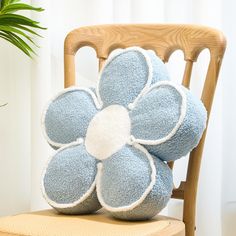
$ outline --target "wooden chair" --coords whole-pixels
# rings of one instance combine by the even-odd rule
[[[68,87],[76,83],[75,68],[75,54],[82,46],[90,46],[95,49],[99,62],[100,69],[111,51],[117,48],[124,48],[132,46],[139,46],[146,49],[152,49],[161,57],[164,62],[168,62],[170,56],[176,49],[182,49],[186,63],[183,75],[183,85],[189,87],[191,80],[191,75],[193,63],[197,61],[198,56],[203,49],[208,48],[210,52],[210,60],[202,92],[201,98],[208,112],[209,117],[220,68],[226,45],[225,39],[222,33],[216,30],[211,28],[193,25],[147,24],[131,24],[127,25],[107,25],[84,27],[74,30],[67,35],[65,42],[64,54],[65,70],[65,87]],[[32,234],[28,233],[28,235],[51,235],[49,234],[36,234],[36,230],[44,232],[40,226],[40,219],[48,223],[46,217],[52,216],[55,221],[48,226],[52,233],[59,226],[66,223],[66,219],[71,219],[71,223],[76,220],[79,228],[77,232],[76,234],[66,232],[65,235],[122,235],[140,235],[182,236],[186,234],[188,236],[193,236],[195,231],[195,218],[197,189],[200,167],[206,132],[206,130],[199,144],[191,153],[189,159],[186,180],[182,181],[179,187],[173,190],[172,198],[184,200],[183,222],[171,218],[158,216],[150,222],[136,222],[131,223],[113,220],[100,214],[88,216],[61,216],[51,211],[31,213],[15,216],[15,218],[10,217],[0,220],[0,231],[6,231],[2,235],[13,235],[6,230],[7,226],[16,228],[22,218],[26,220],[29,219],[36,227],[35,231],[31,230]],[[83,227],[87,228],[83,233],[79,230]],[[169,163],[172,169],[174,163]],[[21,232],[29,232],[22,230],[21,224]],[[134,229],[138,229],[138,231],[131,231]],[[64,235],[61,231],[59,235]],[[22,235],[16,233],[14,235]],[[33,216],[36,217],[33,221]],[[71,229],[65,227],[67,230]]]
[[[75,84],[75,67],[74,56],[78,49],[84,46],[90,46],[94,48],[97,54],[99,61],[99,67],[100,69],[111,51],[117,48],[124,48],[132,46],[139,46],[146,49],[153,49],[164,62],[168,62],[171,55],[176,49],[182,49],[186,63],[182,83],[186,87],[190,86],[192,68],[202,50],[206,48],[210,50],[210,60],[202,92],[201,98],[208,112],[208,119],[210,114],[214,94],[221,64],[226,46],[226,42],[223,34],[217,30],[207,27],[192,25],[175,25],[138,24],[134,25],[111,25],[95,26],[80,28],[69,33],[65,41],[65,88]],[[180,186],[173,191],[172,198],[180,199],[184,200],[183,220],[186,227],[186,236],[194,236],[195,224],[196,198],[200,167],[206,132],[206,130],[198,146],[190,154],[187,173],[186,180],[181,182]],[[172,169],[174,163],[169,163]]]

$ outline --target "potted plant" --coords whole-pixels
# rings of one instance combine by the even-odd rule
[[[29,4],[23,3],[19,0],[0,0],[0,37],[5,40],[12,44],[18,48],[29,57],[32,57],[33,54],[35,54],[34,50],[32,46],[34,45],[38,46],[34,42],[32,35],[41,36],[35,32],[35,29],[47,29],[40,26],[38,22],[33,20],[18,13],[20,11],[25,10],[41,12],[41,11],[45,10],[39,7],[34,7]],[[0,107],[7,105],[7,104],[0,104]]]
[[[31,45],[35,45],[31,35],[41,36],[33,30],[37,28],[40,29],[47,29],[40,26],[38,22],[26,17],[16,13],[19,11],[24,10],[36,11],[39,12],[45,10],[39,7],[34,7],[28,4],[23,3],[19,0],[0,0],[0,37],[6,40],[17,47],[28,56],[31,57],[35,53]]]

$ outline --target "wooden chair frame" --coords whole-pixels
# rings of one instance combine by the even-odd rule
[[[194,25],[155,24],[123,24],[119,25],[106,25],[83,27],[74,30],[68,34],[65,40],[64,50],[65,82],[65,88],[74,85],[76,80],[75,73],[75,54],[82,46],[90,46],[95,49],[99,63],[99,69],[100,69],[111,51],[117,48],[124,48],[132,46],[139,46],[146,49],[153,49],[164,62],[168,62],[170,56],[176,49],[182,49],[186,63],[182,83],[184,86],[189,87],[190,83],[191,75],[193,64],[197,59],[201,51],[206,48],[210,50],[210,60],[202,92],[201,98],[208,112],[208,119],[210,114],[214,94],[221,64],[226,46],[226,41],[224,36],[220,31],[206,27]],[[190,154],[187,171],[186,180],[181,182],[180,186],[173,190],[172,198],[180,199],[184,200],[183,220],[186,225],[186,236],[193,236],[195,231],[195,222],[196,198],[199,175],[200,167],[206,133],[206,129],[199,144]],[[170,167],[173,168],[173,163],[169,163]]]

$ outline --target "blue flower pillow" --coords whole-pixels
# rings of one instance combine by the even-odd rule
[[[174,160],[186,155],[198,144],[206,125],[207,113],[202,103],[187,89],[180,85],[171,82],[164,64],[153,51],[143,49],[135,47],[124,49],[116,50],[110,55],[100,74],[99,82],[96,90],[78,87],[73,87],[66,89],[58,94],[50,101],[43,114],[43,130],[48,143],[58,151],[49,160],[43,173],[42,184],[43,195],[49,204],[59,212],[67,214],[86,214],[94,212],[103,207],[113,216],[121,219],[132,220],[142,220],[152,218],[165,207],[172,193],[173,186],[172,173],[166,162]]]

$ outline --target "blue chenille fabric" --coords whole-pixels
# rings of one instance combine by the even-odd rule
[[[150,177],[151,169],[148,160],[143,152],[139,150],[134,147],[126,145],[120,150],[114,154],[109,158],[103,161],[103,173],[101,181],[102,183],[101,192],[103,196],[104,201],[109,205],[113,207],[119,207],[129,205],[133,202],[137,201],[142,195],[145,190],[148,186],[151,180]]]
[[[160,58],[157,57],[153,51],[145,51],[151,62],[150,66],[142,53],[135,50],[130,51],[120,51],[121,53],[110,61],[102,71],[102,73],[99,84],[99,91],[104,107],[108,106],[112,104],[117,104],[121,105],[126,106],[134,101],[134,100],[142,90],[146,84],[149,73],[150,68],[148,67],[152,66],[152,83],[154,83],[163,80],[169,80],[169,76],[166,68]]]
[[[77,140],[80,137],[84,137],[86,133],[88,125],[90,121],[94,116],[98,112],[93,101],[90,94],[82,90],[72,90],[59,95],[48,105],[47,111],[45,115],[44,124],[46,133],[49,139],[56,143],[67,144]],[[58,148],[57,145],[52,145],[55,149]]]
[[[179,93],[173,88],[169,86],[161,86],[153,89],[142,98],[140,99],[135,108],[130,111],[130,115],[132,123],[131,128],[131,132],[134,137],[140,139],[149,139],[154,140],[162,138],[169,134],[174,127],[178,121],[180,115],[181,101],[181,97]]]
[[[200,100],[196,97],[187,89],[183,87],[182,89],[184,90],[187,98],[187,108],[186,115],[182,124],[179,128],[174,136],[170,139],[165,142],[158,145],[144,145],[149,151],[151,153],[158,156],[160,158],[165,161],[171,161],[176,160],[186,155],[193,149],[197,146],[199,142],[206,127],[207,112],[204,106]],[[148,135],[145,136],[148,137]]]
[[[118,212],[111,212],[112,215],[117,218],[125,220],[146,220],[150,219],[159,213],[167,204],[171,196],[173,188],[173,181],[172,172],[168,165],[160,160],[160,159],[154,156],[153,155],[154,162],[156,169],[156,181],[151,191],[147,196],[144,201],[132,210],[128,211]]]
[[[79,200],[89,189],[92,184],[95,180],[96,174],[96,167],[97,161],[87,153],[87,152],[83,144],[79,145],[73,145],[66,148],[62,150],[55,154],[49,163],[47,167],[45,175],[43,177],[43,187],[46,194],[49,199],[59,204],[70,204],[75,202]],[[93,212],[101,208],[101,206],[97,198],[96,191],[95,189],[91,194],[82,204],[78,204],[72,207],[63,207],[57,208],[60,212],[65,213],[73,214],[79,212],[81,214]]]
[[[173,88],[169,86],[162,86],[153,89],[142,98],[139,101],[134,109],[130,113],[132,124],[132,128],[131,133],[135,138],[147,140],[154,140],[162,138],[169,134],[175,126],[179,119],[182,100],[180,94]],[[145,145],[148,151],[165,161],[171,161],[176,160],[188,154],[198,144],[206,125],[207,113],[201,101],[194,96],[188,89],[182,87],[182,89],[185,93],[187,98],[187,111],[183,122],[174,136],[163,143],[156,145]]]
[[[152,80],[151,84],[153,84],[157,82],[165,80],[166,81],[170,80],[170,78],[169,73],[167,69],[164,65],[161,59],[158,57],[157,56],[153,50],[147,50],[147,53],[151,61],[151,64],[153,69]]]
[[[52,100],[44,112],[43,121],[44,132],[50,145],[60,148],[49,162],[45,169],[42,183],[46,200],[58,211],[65,214],[82,214],[94,212],[102,206],[115,217],[125,220],[143,220],[150,219],[165,207],[171,195],[173,187],[172,180],[172,174],[166,162],[177,159],[187,154],[198,144],[206,125],[207,113],[202,102],[187,89],[172,82],[164,64],[156,54],[149,50],[143,50],[136,47],[122,50],[113,55],[112,59],[108,58],[108,62],[102,71],[96,93],[93,89],[90,93],[80,89],[66,90],[62,92]],[[131,123],[130,136],[126,144],[106,159],[99,160],[88,152],[84,143],[89,125],[94,116],[109,106],[117,104],[127,109]],[[181,124],[172,137],[159,144],[153,145],[148,141],[161,139],[171,133],[178,121],[181,114],[183,98],[182,93],[186,98],[186,113]],[[152,160],[156,171],[155,184],[145,197],[141,197],[153,179],[151,179],[152,170],[151,165]],[[89,195],[78,204],[72,204],[81,198],[85,194]],[[96,188],[92,191],[88,192],[95,179]],[[139,202],[132,210],[128,207],[135,202]],[[101,105],[96,106],[94,99]],[[151,80],[147,85],[148,75]],[[102,163],[102,171],[98,168]],[[116,138],[116,133],[110,136]],[[143,144],[140,140],[147,141]],[[122,208],[127,207],[126,211]]]
[[[101,193],[106,204],[113,207],[121,207],[132,204],[140,198],[149,184],[151,180],[150,174],[151,170],[149,163],[144,153],[134,147],[126,145],[126,146],[103,162],[104,169],[101,181],[102,184],[101,189]],[[135,208],[131,210],[123,212],[111,212],[112,215],[118,218],[126,220],[141,220],[148,219],[156,215],[159,211],[165,207],[172,193],[173,183],[172,174],[168,165],[161,161],[157,157],[153,157],[156,169],[156,182],[153,188],[144,201]]]

